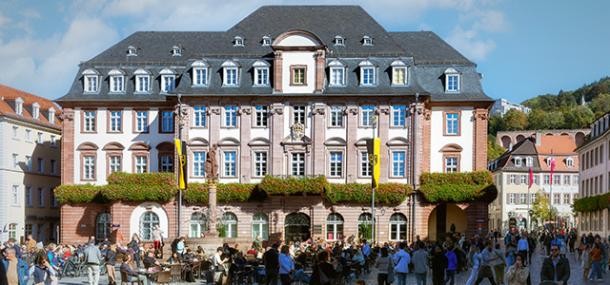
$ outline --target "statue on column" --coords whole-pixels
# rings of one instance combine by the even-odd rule
[[[208,179],[208,181],[215,181],[218,177],[218,164],[216,158],[216,154],[218,146],[215,143],[210,149],[206,158],[205,165],[206,176]]]

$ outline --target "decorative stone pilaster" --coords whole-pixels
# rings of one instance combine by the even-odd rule
[[[355,105],[348,105],[346,111],[346,116],[347,142],[345,159],[346,161],[346,177],[348,183],[356,182],[358,177],[358,150],[355,144],[358,138],[357,132],[358,128],[358,119],[359,107]]]
[[[222,110],[220,106],[210,106],[208,113],[209,118],[208,122],[209,138],[209,146],[213,146],[213,145],[218,143],[220,139],[221,118]]]
[[[251,156],[250,149],[248,145],[251,139],[251,119],[252,107],[247,105],[242,105],[239,111],[240,117],[240,164],[240,183],[249,183],[251,179],[252,174],[251,165]]]
[[[284,152],[281,143],[284,137],[284,108],[283,104],[279,103],[274,103],[271,107],[269,114],[271,118],[270,122],[271,122],[269,130],[270,132],[270,156],[271,158],[270,169],[269,173],[272,175],[283,175],[283,162]]]
[[[387,182],[389,174],[389,164],[390,166],[389,157],[389,152],[388,148],[387,143],[389,139],[390,106],[386,105],[380,105],[377,111],[378,120],[378,131],[379,137],[381,141],[380,156],[380,182]]]
[[[420,177],[423,172],[427,171],[423,162],[425,160],[423,148],[424,138],[423,140],[424,132],[424,116],[425,108],[423,103],[416,103],[412,105],[413,123],[413,127],[411,140],[413,149],[413,163],[412,168],[414,179],[414,183],[417,187],[420,183]]]
[[[74,181],[74,157],[75,153],[74,142],[75,135],[74,130],[74,110],[71,108],[64,108],[62,114],[63,118],[62,127],[61,152],[62,152],[61,173],[61,184],[72,184]]]
[[[324,143],[326,139],[326,135],[325,116],[326,105],[319,103],[315,103],[312,109],[313,123],[312,133],[313,149],[313,156],[312,160],[313,168],[313,175],[324,175],[325,168],[325,164]]]
[[[487,138],[488,116],[488,110],[484,108],[476,108],[473,113],[474,118],[473,147],[473,170],[485,170],[487,167]]]
[[[274,54],[273,76],[274,82],[273,80],[274,92],[279,93],[281,93],[283,89],[282,84],[283,60],[282,55],[282,51],[275,51]]]
[[[325,51],[323,50],[318,50],[315,54],[315,60],[316,70],[315,79],[316,77],[315,84],[315,90],[314,92],[318,93],[322,93],[325,85],[325,77],[326,79],[324,68],[325,70],[325,61],[326,63],[325,55]]]

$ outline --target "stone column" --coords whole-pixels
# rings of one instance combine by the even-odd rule
[[[413,123],[412,135],[410,139],[413,150],[413,165],[411,165],[411,170],[413,173],[414,180],[413,182],[417,187],[420,183],[420,176],[424,170],[424,166],[423,162],[424,158],[423,145],[424,128],[423,130],[424,116],[424,107],[423,103],[415,103],[413,106],[413,119],[412,117]]]
[[[208,196],[209,218],[209,233],[210,237],[214,238],[218,236],[217,225],[217,190],[216,181],[212,180],[208,182]]]
[[[221,106],[210,105],[208,114],[209,116],[208,126],[209,134],[209,146],[211,147],[219,142],[221,124],[221,120],[220,116],[222,112],[221,110]]]
[[[241,106],[240,111],[240,123],[239,127],[240,131],[240,160],[239,164],[240,168],[240,183],[249,183],[251,179],[252,174],[251,167],[251,155],[250,148],[248,144],[250,140],[251,132],[251,117],[252,107],[246,104]]]
[[[283,61],[282,56],[282,51],[275,51],[274,53],[273,76],[274,81],[273,84],[274,88],[274,92],[281,93],[283,89],[282,84],[282,71],[283,73],[282,65]]]
[[[355,144],[358,138],[357,133],[359,121],[358,120],[359,107],[356,105],[348,105],[346,111],[346,132],[347,142],[345,159],[346,163],[346,177],[348,183],[356,182],[358,175],[358,161],[359,157],[358,150]]]
[[[62,127],[61,148],[62,155],[61,168],[61,184],[72,184],[74,181],[74,139],[75,135],[74,130],[74,110],[71,108],[65,108],[62,115],[63,117]]]
[[[325,168],[325,164],[324,143],[326,138],[325,135],[326,129],[324,117],[326,105],[319,103],[314,104],[312,113],[313,117],[312,139],[313,143],[313,175],[324,175]]]
[[[389,122],[390,106],[386,105],[380,105],[377,112],[378,116],[378,132],[381,143],[380,154],[380,172],[380,182],[387,182],[389,175],[389,167],[390,163],[387,143],[389,140]]]
[[[484,108],[476,108],[473,113],[474,119],[474,123],[473,154],[473,171],[480,170],[485,170],[487,167],[487,142],[488,110]]]
[[[315,90],[314,92],[318,93],[322,93],[324,88],[325,78],[325,71],[324,73],[325,65],[325,53],[323,49],[316,51],[315,56],[316,71],[315,78]]]
[[[272,105],[269,113],[271,117],[271,125],[269,129],[270,133],[270,152],[271,156],[270,163],[271,168],[270,175],[283,175],[283,161],[284,153],[282,148],[281,143],[284,137],[284,119],[283,110],[284,106],[280,103],[276,103]]]

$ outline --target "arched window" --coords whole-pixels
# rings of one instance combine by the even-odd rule
[[[262,213],[257,213],[253,216],[252,227],[252,237],[255,241],[256,239],[260,240],[268,240],[269,231],[268,222],[268,217],[266,214]]]
[[[372,215],[369,213],[363,213],[359,216],[358,221],[358,235],[359,239],[364,239],[371,240],[373,235],[372,231],[373,227]]]
[[[390,240],[395,241],[405,240],[406,238],[407,220],[405,216],[403,214],[399,213],[394,213],[390,218]]]
[[[343,218],[340,214],[334,213],[332,213],[328,215],[327,220],[327,227],[326,225],[327,233],[327,240],[331,241],[343,239],[343,226],[344,222]]]
[[[96,218],[96,240],[103,240],[110,237],[111,223],[111,215],[108,213],[100,213]]]
[[[159,226],[159,219],[158,215],[151,211],[148,211],[143,214],[142,215],[140,219],[140,237],[144,240],[152,240],[152,232],[154,228],[154,226]]]
[[[220,231],[221,237],[234,238],[238,237],[237,236],[237,225],[238,221],[236,215],[231,212],[227,212],[223,214],[222,221],[223,229]]]
[[[207,231],[207,220],[206,215],[200,212],[196,212],[191,215],[190,224],[190,230],[189,237],[192,238],[199,238],[203,236],[201,235]]]

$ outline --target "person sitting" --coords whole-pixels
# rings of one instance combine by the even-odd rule
[[[150,250],[149,250],[143,260],[144,267],[147,269],[154,267],[160,266],[160,264],[156,259],[154,253],[154,251]]]
[[[125,254],[123,257],[123,262],[120,267],[121,277],[126,277],[127,279],[128,280],[123,280],[121,281],[128,282],[136,282],[141,283],[141,284],[145,282],[148,284],[148,282],[147,278],[143,275],[141,275],[138,271],[133,269],[131,264],[132,262],[132,255],[130,254]]]
[[[174,252],[167,261],[168,263],[173,264],[181,263],[182,261],[179,254],[176,252]]]

